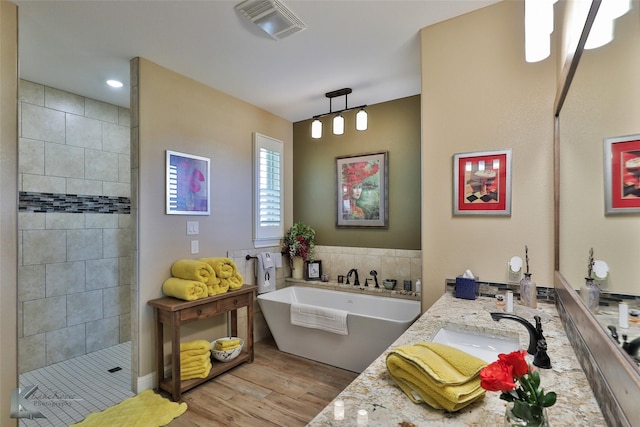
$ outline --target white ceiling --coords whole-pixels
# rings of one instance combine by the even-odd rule
[[[19,7],[19,54],[21,78],[125,107],[129,106],[129,59],[139,56],[294,122],[329,112],[329,100],[324,96],[326,92],[350,86],[354,91],[348,98],[348,107],[384,102],[420,93],[419,29],[494,3],[501,0],[339,1],[284,0],[285,4],[307,25],[307,29],[280,41],[271,38],[233,8],[242,1],[209,1],[172,0],[110,1],[14,0]],[[125,89],[112,90],[104,82],[111,77],[125,82]],[[344,108],[344,97],[333,99],[333,111]]]

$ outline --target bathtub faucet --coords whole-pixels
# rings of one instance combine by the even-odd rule
[[[353,273],[354,275],[355,273],[354,286],[359,286],[360,284],[357,269],[352,269],[348,272],[347,277],[347,279],[346,284],[350,284],[349,279]]]

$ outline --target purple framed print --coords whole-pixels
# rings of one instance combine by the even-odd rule
[[[166,150],[166,214],[189,215],[210,215],[210,158]]]

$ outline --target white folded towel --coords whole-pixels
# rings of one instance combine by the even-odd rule
[[[259,260],[262,264],[263,268],[266,270],[271,268],[274,266],[274,262],[270,253],[266,252],[268,253],[262,253],[258,254]]]
[[[304,327],[318,329],[341,335],[348,335],[347,319],[348,311],[334,309],[293,302],[290,309],[290,324]]]

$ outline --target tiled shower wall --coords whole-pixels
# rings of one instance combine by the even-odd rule
[[[127,109],[21,79],[19,90],[19,245],[18,306],[19,320],[18,343],[20,372],[24,372],[130,340],[130,281],[132,267],[130,253],[130,117]]]

